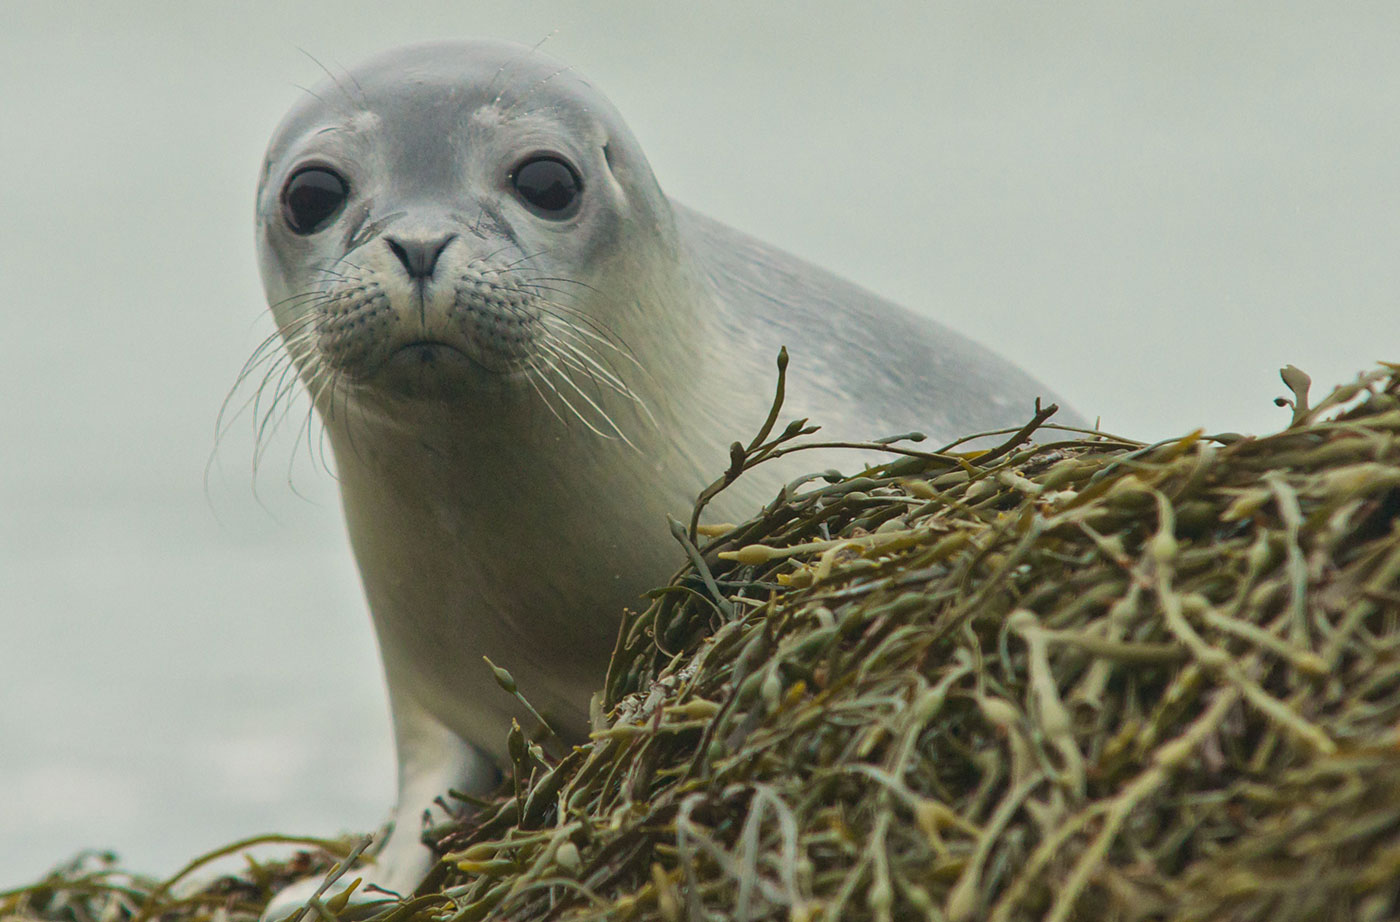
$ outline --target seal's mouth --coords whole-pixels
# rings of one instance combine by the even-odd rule
[[[387,368],[391,366],[399,368],[422,366],[434,366],[446,363],[455,363],[466,362],[475,364],[469,355],[460,348],[445,341],[432,339],[421,339],[406,343],[396,349],[383,364]]]
[[[460,399],[470,395],[515,385],[515,378],[524,373],[517,367],[494,368],[480,356],[472,354],[469,346],[440,339],[425,338],[409,341],[397,346],[361,380],[375,390],[401,397],[437,399]]]
[[[507,356],[500,356],[473,348],[474,344],[427,338],[410,341],[396,347],[376,369],[374,373],[411,371],[415,372],[450,375],[466,372],[496,376],[508,375],[519,370],[520,363]]]

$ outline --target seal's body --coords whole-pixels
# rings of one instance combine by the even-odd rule
[[[583,739],[589,694],[601,685],[621,610],[676,569],[680,552],[666,532],[666,515],[685,517],[698,492],[728,465],[727,445],[756,431],[771,403],[776,352],[785,344],[792,355],[785,416],[810,416],[830,437],[864,439],[918,428],[938,440],[1024,422],[1046,390],[1010,365],[949,330],[666,199],[620,115],[582,79],[531,49],[491,42],[420,45],[386,54],[305,99],[286,117],[270,145],[258,198],[258,245],[266,291],[290,357],[310,393],[333,448],[348,525],[383,655],[399,758],[397,822],[369,877],[389,890],[410,891],[429,867],[419,819],[447,789],[481,792],[496,777],[512,715],[525,720],[482,662],[483,654],[513,672],[525,694],[567,738]],[[747,473],[717,501],[720,517],[741,517],[755,510],[793,469]],[[310,893],[294,888],[268,911],[274,915]],[[810,457],[798,467],[818,470],[833,459]]]

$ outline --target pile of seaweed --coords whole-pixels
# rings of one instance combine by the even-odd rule
[[[714,528],[672,523],[689,565],[624,623],[589,743],[559,756],[519,727],[510,738],[514,765],[501,796],[433,838],[444,860],[419,893],[378,913],[384,922],[498,919],[719,920],[1375,920],[1400,918],[1400,366],[1385,366],[1310,407],[1306,375],[1285,368],[1293,423],[1268,438],[1193,434],[1152,444],[1044,426],[1052,407],[991,450],[920,450],[890,442],[890,460],[856,475],[795,482],[748,523]],[[316,851],[298,868],[260,866],[192,892],[83,863],[0,899],[0,916],[109,922],[134,918],[246,920],[259,912],[274,885],[328,857]],[[814,430],[801,420],[772,436],[780,399],[759,437],[733,448],[731,466],[700,504],[749,468],[809,444]]]

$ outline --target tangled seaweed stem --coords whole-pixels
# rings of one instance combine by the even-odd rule
[[[1208,734],[1215,732],[1240,695],[1235,689],[1225,688],[1217,691],[1207,709],[1177,737],[1159,747],[1151,758],[1150,767],[1131,782],[1118,795],[1105,802],[1103,822],[1098,834],[1077,860],[1056,897],[1046,922],[1064,922],[1077,904],[1093,873],[1098,871],[1127,816],[1168,780],[1172,772],[1186,761],[1202,743]]]
[[[782,345],[776,359],[776,365],[778,373],[774,399],[769,413],[759,431],[751,441],[747,448],[747,452],[751,453],[759,448],[771,432],[780,414],[785,397],[785,384],[786,370],[789,363],[789,355],[785,345]]]
[[[1289,406],[1292,410],[1292,418],[1288,428],[1296,428],[1306,424],[1310,418],[1309,395],[1311,380],[1307,373],[1290,364],[1280,370],[1280,377],[1293,395],[1293,399],[1279,398],[1275,402],[1281,406]]]
[[[161,901],[174,885],[201,867],[213,861],[258,845],[274,844],[311,845],[336,856],[341,852],[340,843],[324,839],[274,835],[263,835],[237,841],[199,856],[156,887],[147,898],[142,908],[133,918],[133,922],[146,922],[158,912],[164,911]],[[334,873],[318,893],[323,892],[364,850],[373,841],[372,837],[364,837],[339,860]]]
[[[1177,554],[1172,506],[1163,494],[1154,491],[1159,513],[1159,529],[1149,543],[1149,559],[1155,574],[1155,585],[1167,628],[1186,646],[1203,669],[1218,675],[1254,706],[1293,733],[1324,756],[1336,752],[1336,744],[1322,731],[1294,713],[1287,705],[1270,695],[1246,674],[1246,669],[1224,649],[1208,644],[1191,626],[1184,616],[1182,597],[1172,588],[1173,560]],[[1144,580],[1152,579],[1151,575],[1143,575]]]
[[[511,695],[523,706],[540,727],[544,729],[549,737],[564,745],[562,740],[547,721],[533,706],[519,689],[516,681],[511,673],[503,667],[498,666],[484,654],[482,658],[491,670],[498,686]]]
[[[774,398],[769,413],[759,431],[746,448],[737,441],[731,447],[731,465],[724,474],[700,493],[694,505],[688,531],[688,539],[691,545],[697,544],[699,519],[704,509],[712,499],[741,475],[749,457],[759,452],[780,415],[785,396],[785,378],[789,360],[786,346],[781,346],[776,362],[777,368],[777,381]],[[794,427],[790,426],[783,436],[788,436]]]
[[[373,836],[366,836],[359,840],[347,855],[336,862],[304,906],[282,922],[303,922],[308,912],[313,912],[327,922],[335,922],[328,906],[321,901],[322,895],[342,877],[373,841]],[[357,878],[342,895],[347,901],[360,882]]]
[[[720,590],[712,573],[694,542],[694,531],[687,533],[686,528],[677,519],[667,516],[672,535],[680,544],[692,566],[701,577],[710,595],[710,600],[726,621],[735,620],[735,607]]]

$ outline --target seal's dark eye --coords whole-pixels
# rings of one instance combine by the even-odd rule
[[[283,212],[286,220],[292,231],[300,235],[307,235],[322,229],[339,211],[348,197],[349,189],[345,180],[337,173],[323,167],[308,167],[294,174],[287,182],[282,193]]]
[[[578,198],[582,188],[580,177],[569,164],[560,159],[550,156],[542,156],[525,161],[514,170],[511,176],[512,187],[530,210],[545,218],[562,219],[572,216],[576,209]]]

